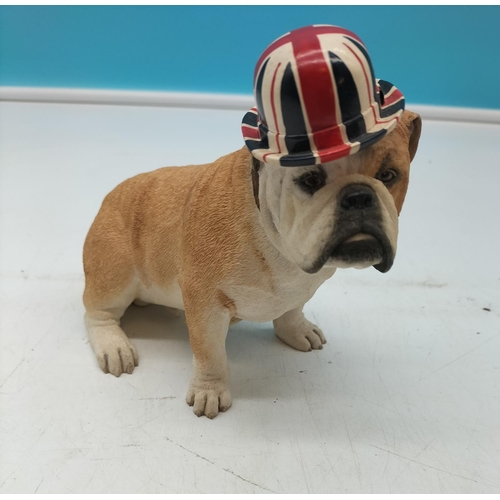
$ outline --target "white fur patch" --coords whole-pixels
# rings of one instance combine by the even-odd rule
[[[171,308],[184,310],[184,305],[181,290],[179,284],[176,282],[167,288],[162,288],[156,285],[152,285],[147,287],[141,284],[138,288],[138,298],[143,301],[148,303],[170,307]]]

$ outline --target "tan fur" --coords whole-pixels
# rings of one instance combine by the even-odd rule
[[[224,344],[228,327],[239,319],[274,322],[278,337],[299,350],[321,349],[325,340],[321,330],[303,317],[302,308],[323,281],[331,276],[335,270],[326,268],[313,275],[305,273],[271,242],[264,227],[256,199],[255,175],[252,179],[252,157],[245,147],[210,164],[177,168],[165,168],[133,177],[120,184],[106,197],[85,241],[83,258],[86,282],[84,296],[87,326],[91,342],[102,369],[118,376],[124,371],[131,373],[137,362],[137,353],[119,326],[120,319],[127,307],[134,301],[141,305],[150,302],[185,310],[194,360],[194,373],[187,399],[197,415],[213,416],[232,405],[227,383],[229,374]],[[370,149],[362,174],[380,190],[379,182],[371,180],[389,153],[403,173],[403,179],[390,190],[398,215],[402,208],[409,180],[409,164],[415,153],[420,133],[420,117],[406,111],[396,130]]]
[[[401,121],[395,130],[384,139],[386,143],[380,153],[378,158],[375,158],[374,164],[377,164],[377,159],[388,151],[394,159],[396,164],[401,167],[404,174],[403,180],[388,190],[393,196],[398,214],[399,215],[402,209],[409,182],[409,166],[416,153],[421,132],[421,119],[417,114],[406,111],[402,116]],[[409,144],[408,148],[400,148],[401,143]]]

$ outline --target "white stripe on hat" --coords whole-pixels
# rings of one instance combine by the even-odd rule
[[[318,37],[329,71],[330,75],[332,88],[334,88],[335,110],[336,122],[344,144],[349,145],[354,145],[349,140],[346,132],[346,128],[343,123],[342,116],[341,107],[339,99],[339,93],[336,87],[336,83],[329,53],[334,42],[333,41],[335,38],[337,44],[341,47],[344,40],[346,39],[344,34],[320,34]],[[346,60],[342,57],[343,62],[346,64],[352,75],[353,72],[351,65],[347,64]],[[353,78],[355,80],[354,75]]]

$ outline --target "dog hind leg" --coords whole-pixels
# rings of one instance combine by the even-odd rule
[[[85,321],[90,341],[102,370],[118,377],[125,372],[130,374],[138,363],[137,351],[120,326],[120,320],[128,306],[136,299],[138,284],[123,222],[119,216],[111,212],[112,217],[106,218],[99,213],[89,232],[84,247],[85,290],[83,298],[86,311]]]
[[[90,341],[102,370],[106,373],[110,373],[118,377],[125,372],[131,374],[135,366],[138,366],[138,355],[136,349],[119,326],[119,322],[116,318],[110,317],[104,320],[97,319],[87,313],[85,319]],[[108,315],[105,312],[103,316]]]
[[[136,349],[120,326],[120,319],[128,306],[132,301],[132,297],[128,296],[125,292],[116,302],[113,307],[98,309],[87,310],[85,316],[85,322],[87,327],[90,343],[95,353],[101,368],[105,373],[110,373],[118,377],[123,373],[132,373],[135,366],[138,366],[138,355]]]

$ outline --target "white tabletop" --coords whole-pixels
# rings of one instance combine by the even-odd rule
[[[328,341],[323,351],[298,352],[278,341],[269,324],[240,323],[231,329],[227,343],[234,407],[214,420],[196,417],[184,401],[191,373],[191,354],[184,319],[174,319],[162,307],[130,308],[122,324],[139,351],[140,363],[132,375],[103,375],[89,345],[83,321],[83,273],[81,259],[83,240],[105,194],[127,177],[162,166],[209,162],[242,146],[240,112],[116,106],[0,103],[0,493],[197,493],[305,493],[407,492],[412,493],[500,493],[500,126],[425,121],[405,207],[401,216],[399,246],[395,266],[386,276],[372,270],[340,270],[306,306],[306,315],[323,329]]]

